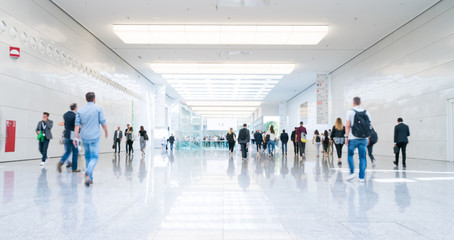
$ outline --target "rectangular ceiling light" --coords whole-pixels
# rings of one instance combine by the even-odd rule
[[[295,64],[287,63],[266,63],[262,64],[240,63],[233,64],[229,63],[150,63],[151,68],[155,73],[166,74],[235,74],[288,74],[292,73],[295,67]]]
[[[294,26],[290,25],[278,26],[268,25],[270,26],[252,25],[126,25],[123,24],[119,25],[114,25],[113,29],[115,33],[125,44],[180,44],[231,45],[235,44],[246,45],[316,45],[325,37],[328,32],[328,26]]]
[[[163,79],[199,79],[197,80],[214,79],[216,80],[221,79],[232,79],[236,80],[238,79],[242,80],[244,79],[251,80],[256,80],[271,79],[269,80],[281,79],[285,76],[281,75],[225,75],[227,74],[219,75],[211,75],[191,74],[162,74]]]
[[[259,101],[186,101],[186,104],[191,107],[198,106],[231,106],[250,107],[257,107],[261,105],[262,103]]]
[[[233,107],[225,107],[213,106],[211,107],[191,107],[192,110],[197,111],[232,111],[245,112],[243,111],[252,112],[254,111],[258,108],[256,107],[239,107],[241,106]]]

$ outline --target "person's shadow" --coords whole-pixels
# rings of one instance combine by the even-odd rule
[[[228,167],[226,172],[227,176],[229,176],[230,179],[232,179],[235,174],[235,167],[233,159],[233,157],[231,158],[229,158]]]
[[[406,182],[396,182],[395,185],[395,202],[398,207],[400,212],[405,212],[405,209],[411,205],[411,197]],[[395,177],[396,179],[400,178],[400,172],[396,170]],[[404,170],[402,173],[402,178],[406,179],[406,173]]]
[[[287,162],[287,156],[283,156],[282,161],[282,165],[280,171],[281,176],[282,174],[283,179],[285,179],[285,177],[289,172],[289,170]]]
[[[250,177],[248,171],[248,161],[242,161],[242,163],[241,172],[239,176],[238,174],[238,180],[239,186],[243,188],[245,191],[250,185]]]

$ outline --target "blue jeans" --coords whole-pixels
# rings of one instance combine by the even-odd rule
[[[78,151],[78,148],[73,144],[73,140],[67,138],[66,137],[64,146],[65,148],[65,152],[60,161],[61,164],[64,164],[67,160],[69,156],[71,153],[72,151],[72,171],[77,170]]]
[[[367,166],[366,155],[366,148],[368,143],[368,139],[352,139],[354,140],[349,140],[348,149],[348,161],[350,169],[350,173],[353,174],[354,172],[354,162],[353,158],[354,154],[356,148],[358,148],[359,162],[359,179],[364,179],[365,177],[365,171]]]
[[[174,143],[170,143],[170,147],[171,151],[173,151],[173,147]]]
[[[274,152],[275,146],[275,142],[274,140],[270,140],[268,143],[268,151],[270,155],[272,151],[273,152]]]
[[[90,176],[90,180],[93,180],[93,171],[98,161],[99,155],[99,138],[95,139],[87,140],[82,140],[82,144],[84,148],[85,154],[86,166],[86,170],[85,174]]]
[[[287,153],[287,143],[282,143],[282,151],[283,153]]]

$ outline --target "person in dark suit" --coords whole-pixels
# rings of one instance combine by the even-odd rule
[[[242,155],[242,159],[245,160],[247,159],[247,147],[250,141],[250,133],[248,129],[247,128],[247,123],[243,124],[243,128],[239,131],[238,138],[238,142],[241,146]]]
[[[39,165],[44,166],[47,160],[47,152],[50,140],[53,138],[51,130],[53,126],[53,121],[49,119],[49,115],[48,111],[43,113],[42,121],[39,122],[37,126],[35,131],[39,136],[41,132],[42,133],[42,137],[39,141],[39,150],[42,155],[42,161]]]
[[[263,140],[262,134],[261,134],[259,130],[258,129],[254,135],[255,143],[256,141],[257,152],[260,153],[261,147]]]
[[[123,134],[124,133],[120,130],[120,126],[118,126],[116,131],[114,133],[113,140],[115,147],[115,153],[117,153],[117,145],[118,147],[118,154],[120,154],[120,148],[121,148],[120,144],[122,140]]]
[[[296,155],[298,154],[298,144],[295,142],[296,134],[297,127],[295,127],[291,134],[291,140],[293,143],[295,156]]]
[[[280,138],[282,145],[282,154],[285,155],[283,154],[287,155],[287,145],[289,138],[288,134],[287,134],[284,129],[280,136]]]
[[[395,155],[395,160],[393,163],[397,166],[398,166],[399,160],[399,152],[402,151],[402,166],[406,168],[406,147],[408,143],[408,136],[410,136],[410,132],[409,128],[405,123],[404,125],[403,120],[402,118],[398,118],[398,123],[395,127],[394,132],[394,146],[398,148],[398,149]]]

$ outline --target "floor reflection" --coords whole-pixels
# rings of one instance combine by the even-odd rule
[[[251,148],[247,160],[242,162],[239,150],[230,157],[227,151],[215,150],[166,152],[161,150],[129,156],[125,155],[101,154],[95,172],[97,181],[88,189],[83,185],[83,173],[73,173],[68,169],[59,174],[54,166],[59,159],[51,159],[46,168],[40,169],[29,162],[20,162],[4,165],[3,200],[0,210],[0,220],[7,231],[0,231],[0,239],[76,239],[288,239],[330,239],[334,238],[361,239],[392,239],[394,235],[404,239],[421,239],[430,234],[435,240],[454,236],[450,227],[453,223],[449,210],[452,206],[450,195],[454,194],[454,166],[435,162],[413,160],[408,162],[408,169],[392,169],[392,158],[377,158],[376,169],[368,168],[364,185],[356,179],[349,182],[345,178],[349,172],[346,162],[343,167],[333,163],[333,156],[317,157],[309,152],[305,160],[294,156],[258,154]],[[422,216],[421,208],[433,214]],[[437,228],[444,236],[437,235]],[[438,204],[427,204],[434,201]]]

